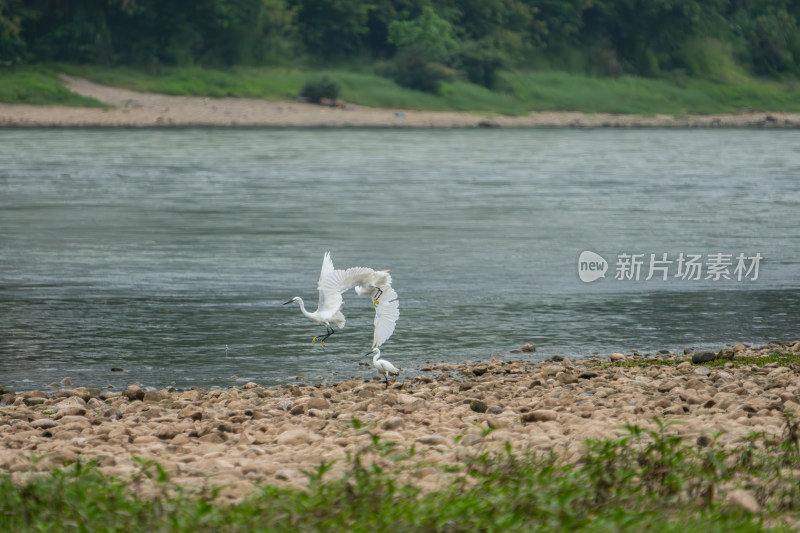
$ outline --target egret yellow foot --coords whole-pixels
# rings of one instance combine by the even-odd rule
[[[312,340],[312,344],[314,344],[318,341],[318,337],[314,337]]]
[[[376,306],[378,305],[378,299],[377,297],[373,297],[373,301],[375,307]]]
[[[322,348],[324,348],[325,344],[325,341],[321,341],[320,343]]]

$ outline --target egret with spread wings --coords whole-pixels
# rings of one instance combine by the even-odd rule
[[[342,292],[334,286],[324,283],[335,271],[329,252],[325,252],[318,285],[319,298],[316,312],[308,312],[301,297],[294,297],[283,305],[298,302],[303,315],[315,322],[326,326],[326,334],[320,337],[314,337],[312,343],[320,342],[323,348],[325,342],[334,332],[331,323],[341,329],[345,327],[345,318],[340,309],[343,303]]]
[[[365,267],[353,267],[346,270],[335,270],[321,280],[320,285],[326,294],[329,292],[342,294],[351,288],[355,288],[357,294],[371,294],[375,307],[374,330],[372,348],[377,348],[387,341],[394,332],[396,323],[399,317],[399,302],[397,292],[390,286],[391,278],[387,271],[378,271]]]

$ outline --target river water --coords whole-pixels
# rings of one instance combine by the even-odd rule
[[[186,129],[160,130],[0,129],[0,383],[22,390],[42,388],[69,376],[74,386],[226,387],[252,380],[266,385],[291,382],[300,374],[311,381],[375,374],[363,355],[370,347],[373,310],[368,298],[345,295],[346,327],[321,348],[310,340],[324,330],[282,302],[301,295],[313,311],[322,253],[330,249],[337,269],[356,265],[391,270],[402,310],[396,333],[383,347],[384,356],[412,375],[425,363],[485,360],[492,356],[538,360],[557,354],[578,358],[617,351],[723,347],[727,343],[800,339],[800,132],[740,130],[386,130]],[[538,346],[533,354],[508,354],[528,341]],[[605,264],[605,277],[589,282],[592,272]]]

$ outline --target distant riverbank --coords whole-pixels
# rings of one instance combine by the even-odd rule
[[[259,99],[174,96],[139,92],[98,84],[82,78],[63,76],[66,87],[73,92],[102,102],[108,108],[0,104],[0,126],[23,127],[302,127],[460,128],[481,127],[567,127],[590,128],[604,127],[755,128],[800,128],[800,113],[772,113],[760,112],[685,116],[657,115],[649,116],[603,113],[541,111],[519,116],[449,111],[428,111],[374,108],[343,103],[337,106],[324,106],[295,101],[271,101]]]

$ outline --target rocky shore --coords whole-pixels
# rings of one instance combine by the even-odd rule
[[[304,487],[309,479],[302,472],[315,470],[321,462],[335,461],[329,476],[340,475],[346,459],[371,445],[374,435],[403,449],[416,448],[413,460],[428,465],[459,464],[466,455],[502,450],[508,441],[516,451],[555,452],[566,461],[578,461],[587,440],[626,436],[625,424],[654,427],[653,417],[676,422],[668,429],[698,446],[706,446],[717,433],[717,444],[730,449],[741,446],[754,431],[779,437],[785,425],[785,411],[800,413],[800,341],[755,347],[739,345],[716,352],[656,355],[618,354],[577,361],[557,357],[544,362],[490,360],[485,362],[430,366],[418,377],[397,380],[388,387],[374,380],[337,382],[328,385],[296,384],[267,388],[254,383],[226,390],[155,391],[132,386],[120,392],[81,388],[19,393],[0,387],[0,472],[18,479],[62,466],[72,460],[96,460],[102,472],[125,479],[141,470],[140,459],[156,461],[171,474],[173,481],[189,489],[210,485],[224,486],[221,497],[237,501],[265,483]],[[441,471],[432,466],[409,470],[407,480],[424,488],[436,488],[442,481]]]
[[[257,99],[189,97],[142,93],[98,84],[76,77],[62,76],[66,87],[72,91],[105,103],[109,108],[88,108],[0,104],[0,126],[23,127],[319,127],[416,127],[429,128],[512,127],[567,127],[586,128],[609,127],[623,128],[638,127],[719,128],[800,128],[800,113],[773,113],[755,112],[677,117],[668,115],[643,116],[602,113],[591,114],[575,112],[535,112],[522,116],[489,115],[485,113],[422,111],[396,109],[380,109],[348,104],[324,106],[295,101],[270,101]]]

